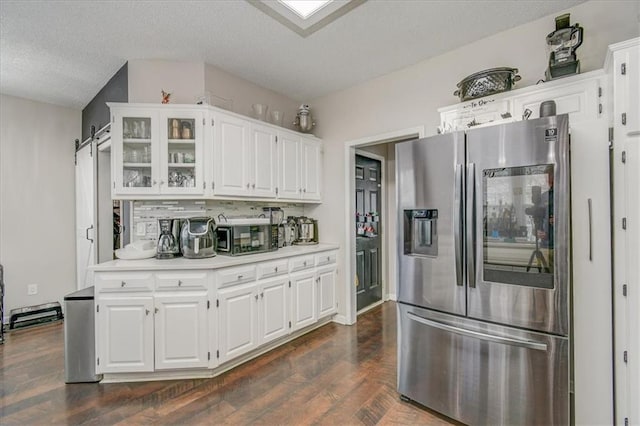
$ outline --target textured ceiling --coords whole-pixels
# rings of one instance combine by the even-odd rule
[[[584,0],[540,1],[499,0],[495,1],[369,0],[314,34],[303,38],[243,0],[181,1],[87,1],[22,1],[0,0],[0,92],[61,105],[83,108],[125,62],[131,59],[157,59],[203,61],[301,102],[340,90],[443,53],[479,39],[576,5]]]

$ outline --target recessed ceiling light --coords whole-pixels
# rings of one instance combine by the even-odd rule
[[[290,29],[294,31],[303,37],[306,37],[324,27],[366,1],[367,0],[246,0],[251,4]]]
[[[281,3],[292,10],[297,14],[303,19],[306,19],[313,14],[317,12],[322,8],[328,4],[332,2],[332,0],[277,0]]]

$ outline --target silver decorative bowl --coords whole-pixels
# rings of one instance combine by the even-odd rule
[[[454,96],[459,96],[460,101],[465,101],[495,94],[511,90],[514,84],[521,79],[516,68],[501,67],[484,70],[473,74],[465,78],[457,84],[458,90],[454,91]]]

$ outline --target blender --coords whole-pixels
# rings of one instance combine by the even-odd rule
[[[570,14],[564,14],[555,18],[556,26],[556,30],[550,33],[546,38],[550,53],[548,69],[545,74],[547,80],[551,80],[580,72],[580,63],[576,56],[576,50],[582,44],[583,38],[583,28],[578,24],[570,25]]]

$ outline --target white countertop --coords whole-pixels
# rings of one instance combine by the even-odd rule
[[[105,271],[138,270],[171,270],[180,269],[184,270],[203,269],[216,269],[265,261],[282,258],[316,253],[326,251],[339,249],[339,244],[321,243],[316,245],[297,245],[280,248],[275,251],[265,253],[236,256],[227,256],[218,254],[215,257],[203,259],[189,259],[182,257],[171,259],[157,259],[153,258],[140,260],[129,260],[119,259],[106,262],[91,266],[89,269],[96,272]]]

